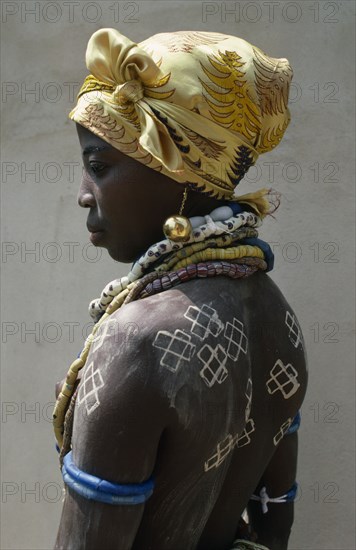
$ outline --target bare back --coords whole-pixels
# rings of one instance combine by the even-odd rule
[[[95,548],[96,532],[101,529],[101,548],[169,550],[228,550],[234,539],[239,518],[256,486],[299,408],[304,397],[306,385],[306,369],[302,335],[295,315],[279,290],[266,274],[259,273],[237,282],[224,277],[191,281],[176,288],[128,305],[114,315],[121,328],[131,323],[136,329],[117,354],[114,339],[108,334],[95,344],[88,359],[77,406],[73,437],[73,453],[76,464],[84,470],[119,483],[141,481],[153,474],[155,481],[154,494],[139,511],[94,503],[97,526],[91,526],[95,513],[82,498],[69,492],[65,503],[57,546],[62,549],[65,529],[88,532],[85,545],[79,537],[72,538],[72,548]],[[132,526],[133,538],[124,537],[113,547],[112,523]],[[97,395],[90,394],[90,379],[93,375],[97,380]]]

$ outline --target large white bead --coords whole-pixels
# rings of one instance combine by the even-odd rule
[[[215,209],[209,214],[213,221],[224,221],[232,217],[233,215],[233,211],[230,207],[226,206],[222,206]]]
[[[193,229],[195,229],[200,226],[204,224],[205,224],[205,218],[201,216],[195,216],[190,218],[189,218]]]

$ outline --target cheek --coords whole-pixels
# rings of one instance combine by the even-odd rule
[[[102,195],[101,208],[103,217],[107,219],[113,232],[116,236],[125,237],[126,234],[130,239],[135,228],[137,217],[138,202],[133,193],[128,193],[116,189],[113,191]]]
[[[117,183],[111,176],[110,178],[106,178],[99,181],[96,189],[96,193],[98,204],[104,215],[111,218],[114,216],[115,218],[115,212],[119,213],[122,208],[123,203],[122,196],[119,183]]]
[[[126,219],[129,219],[137,214],[140,209],[145,208],[139,191],[140,187],[135,184],[125,180],[110,187],[104,198],[107,206],[113,212],[115,212]]]

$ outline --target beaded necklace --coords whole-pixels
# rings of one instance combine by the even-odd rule
[[[272,266],[267,264],[273,256],[267,244],[257,238],[258,234],[256,227],[261,226],[261,219],[254,213],[244,212],[239,204],[235,203],[231,206],[220,207],[204,217],[190,218],[193,229],[191,237],[187,243],[177,243],[166,239],[152,245],[133,266],[127,276],[112,281],[106,285],[99,298],[90,303],[89,312],[96,322],[91,333],[86,340],[83,349],[76,360],[71,364],[67,376],[57,400],[53,414],[53,424],[61,460],[70,449],[75,400],[73,395],[78,373],[85,365],[91,346],[101,325],[118,309],[128,303],[166,290],[191,279],[211,277],[222,275],[235,279],[248,277],[258,270],[268,271]]]

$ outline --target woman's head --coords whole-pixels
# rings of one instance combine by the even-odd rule
[[[183,197],[184,187],[168,177],[155,171],[118,150],[85,128],[77,124],[77,130],[83,156],[83,177],[78,196],[79,206],[89,209],[87,224],[93,244],[106,248],[113,259],[124,262],[132,262],[152,244],[164,238],[162,226],[166,218],[179,212]],[[194,191],[189,191],[183,214],[188,216],[205,215],[221,203],[216,199],[208,197]]]
[[[219,204],[218,200],[233,200],[235,187],[260,154],[274,148],[282,138],[290,119],[287,103],[292,71],[286,59],[274,59],[242,39],[217,33],[185,32],[158,34],[137,45],[114,29],[100,29],[89,40],[86,56],[87,66],[92,74],[86,78],[78,97],[78,103],[69,116],[76,122],[83,153],[85,172],[79,195],[79,204],[90,209],[88,220],[89,229],[98,230],[92,237],[94,243],[106,247],[113,258],[122,261],[132,261],[154,242],[163,238],[162,224],[166,218],[179,211],[185,186],[190,189],[184,215],[202,215],[208,213]],[[263,216],[268,210],[268,202],[262,193],[249,195],[249,203]]]

